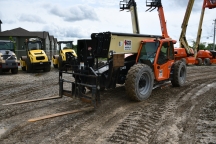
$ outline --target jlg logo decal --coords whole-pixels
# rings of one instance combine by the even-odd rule
[[[132,41],[130,40],[124,40],[124,50],[131,50],[132,48]]]

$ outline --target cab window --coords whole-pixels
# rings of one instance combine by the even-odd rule
[[[161,65],[162,64],[166,63],[168,61],[168,57],[169,43],[168,42],[164,42],[162,45],[161,49],[159,53],[157,64]]]
[[[141,62],[143,60],[149,60],[152,64],[154,61],[156,52],[159,45],[159,42],[147,42],[143,44],[140,54],[139,58],[139,62]]]

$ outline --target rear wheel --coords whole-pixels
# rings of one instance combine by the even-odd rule
[[[197,60],[197,65],[200,66],[202,65],[202,59],[200,58],[195,59]]]
[[[204,65],[207,66],[211,65],[210,60],[209,58],[205,58],[204,61]]]
[[[133,100],[140,101],[142,101],[148,98],[151,94],[153,88],[153,84],[154,78],[152,70],[148,65],[142,64],[135,64],[137,65],[132,66],[128,72],[125,83],[126,92],[129,97]]]
[[[186,79],[186,75],[187,71],[186,70],[186,66],[184,62],[180,61],[176,61],[174,64],[174,70],[173,79],[171,81],[172,85],[176,87],[183,86],[185,83]]]
[[[54,69],[55,68],[58,68],[58,64],[53,64]]]
[[[26,71],[26,67],[25,66],[20,68],[22,68],[22,71]]]
[[[60,55],[58,58],[58,67],[60,71],[62,68],[62,57]]]
[[[28,60],[27,58],[26,63],[26,71],[27,73],[31,73],[32,71],[32,66],[29,58]]]
[[[18,68],[13,68],[15,69],[11,69],[11,73],[13,74],[17,74],[18,72]]]

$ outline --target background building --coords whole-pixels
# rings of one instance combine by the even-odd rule
[[[15,43],[15,52],[18,58],[19,58],[24,55],[26,55],[26,50],[21,47],[24,46],[24,43],[26,39],[34,37],[37,37],[41,39],[43,44],[43,48],[42,49],[46,52],[50,59],[53,56],[51,55],[57,54],[57,39],[53,37],[55,36],[50,36],[48,32],[44,31],[28,31],[24,29],[19,27],[14,29],[0,32],[0,39],[3,40],[9,40],[11,36]]]

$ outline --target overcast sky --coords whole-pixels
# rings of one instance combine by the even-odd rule
[[[0,0],[0,18],[3,23],[2,26],[2,31],[9,30],[16,28],[21,27],[29,31],[48,31],[52,35],[59,40],[73,40],[75,41],[80,38],[90,38],[91,33],[108,31],[117,32],[132,33],[132,29],[131,16],[129,12],[119,10],[119,0],[38,0],[34,1],[30,0]],[[164,9],[168,32],[170,37],[178,41],[181,29],[181,26],[188,0],[162,0],[163,7]],[[145,34],[151,34],[160,35],[161,33],[160,25],[157,10],[150,12],[145,12],[146,8],[146,0],[136,0],[137,6],[140,29],[140,33]],[[196,39],[201,9],[203,0],[195,0],[194,7],[189,22],[187,30],[187,36],[188,42]],[[203,24],[202,37],[201,42],[212,42],[214,37],[206,38],[213,35],[213,20],[216,19],[216,9],[206,9]]]

